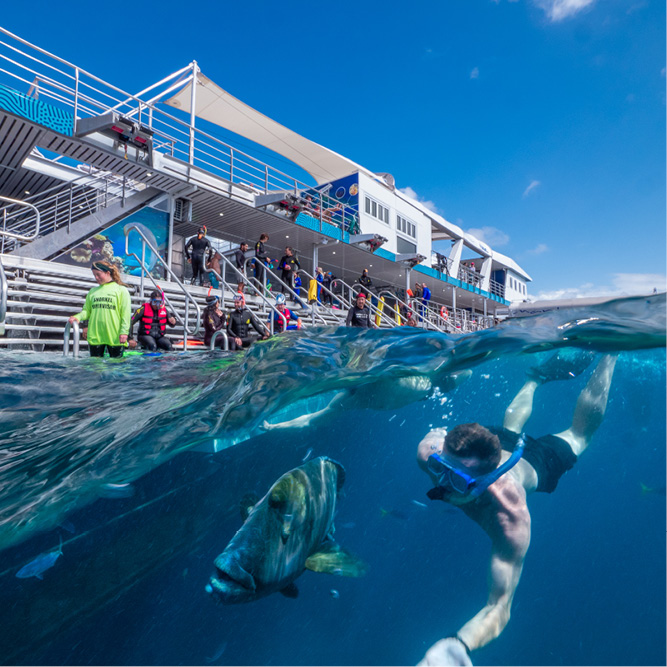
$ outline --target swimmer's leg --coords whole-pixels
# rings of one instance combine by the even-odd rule
[[[571,427],[565,431],[554,435],[567,441],[570,445],[574,454],[578,456],[587,448],[593,435],[602,422],[606,409],[609,391],[615,366],[617,359],[617,355],[605,355],[601,359],[577,401]]]
[[[522,432],[525,424],[532,414],[534,395],[536,388],[540,385],[537,381],[530,379],[524,384],[506,410],[503,423],[504,428],[518,434]]]
[[[326,407],[320,410],[315,412],[302,415],[291,420],[277,423],[271,423],[266,420],[262,422],[262,428],[265,430],[288,429],[293,428],[303,428],[309,426],[316,420],[332,411],[340,402],[347,392],[341,391],[336,394]]]

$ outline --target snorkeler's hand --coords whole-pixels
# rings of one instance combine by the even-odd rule
[[[418,666],[471,666],[472,662],[463,643],[455,637],[448,637],[437,642],[427,651],[424,657],[418,664]]]
[[[129,339],[128,342],[129,349],[135,349],[137,346],[137,342],[133,339]]]
[[[78,323],[78,319],[75,317],[73,316],[68,318],[68,323],[73,324],[76,320]]]
[[[125,344],[126,343],[128,339],[128,335],[126,334],[124,334],[119,336],[119,340],[121,344]]]

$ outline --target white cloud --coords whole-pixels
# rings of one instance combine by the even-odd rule
[[[474,67],[470,74],[470,79],[478,79],[479,77],[479,69],[478,67]]]
[[[493,248],[505,245],[509,242],[510,238],[505,232],[496,228],[488,226],[485,226],[481,228],[472,228],[467,230],[468,233],[474,236],[479,240],[487,244]]]
[[[400,190],[398,191],[418,201],[429,210],[434,213],[441,214],[440,210],[434,202],[430,200],[426,200],[420,197],[411,187],[407,186],[407,187],[398,189]]]
[[[549,248],[546,244],[542,243],[541,243],[536,246],[536,247],[532,249],[527,251],[529,253],[527,254],[536,255],[540,255],[549,250]]]
[[[532,300],[554,300],[604,296],[629,296],[651,294],[655,288],[659,292],[665,291],[667,287],[667,276],[659,274],[640,274],[618,273],[611,275],[611,285],[596,285],[592,283],[586,283],[576,287],[557,290],[543,291],[531,296]]]
[[[535,0],[536,5],[544,10],[551,21],[555,22],[570,18],[584,9],[594,4],[597,0]]]
[[[541,185],[541,182],[538,180],[532,180],[531,182],[524,191],[522,197],[523,195],[523,198],[527,197],[531,192]]]

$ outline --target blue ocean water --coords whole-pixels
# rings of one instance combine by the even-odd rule
[[[457,338],[416,331],[308,330],[255,345],[245,357],[220,352],[104,361],[63,359],[53,355],[4,353],[0,381],[0,658],[3,664],[78,664],[388,665],[415,664],[435,641],[454,632],[485,604],[490,543],[486,535],[457,509],[425,498],[431,483],[415,464],[416,446],[430,428],[472,421],[497,426],[528,370],[557,348],[572,347],[619,355],[604,421],[575,467],[562,478],[555,493],[531,495],[532,538],[509,624],[499,638],[473,654],[474,664],[642,665],[665,664],[665,300],[659,297],[625,300],[587,311],[564,311],[506,323],[497,329]],[[306,572],[298,579],[299,597],[292,600],[277,594],[244,605],[216,606],[204,591],[216,558],[240,526],[239,501],[249,491],[261,496],[281,474],[301,464],[310,450],[310,457],[327,455],[343,464],[347,474],[336,517],[336,540],[370,565],[365,578],[350,579]],[[565,429],[595,361],[580,377],[539,387],[527,432],[535,437]],[[327,405],[333,392],[345,392],[346,400],[305,428],[265,431],[262,424],[297,417]],[[17,579],[16,572],[39,556],[57,550],[62,537],[62,556],[39,578]],[[435,386],[412,397],[396,388],[407,377],[417,377]],[[470,378],[453,388],[450,373],[471,370]]]

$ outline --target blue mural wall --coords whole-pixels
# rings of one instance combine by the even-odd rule
[[[116,265],[122,273],[140,276],[141,270],[139,263],[133,256],[125,254],[125,232],[131,224],[137,225],[162,257],[166,255],[169,213],[147,207],[125,218],[108,228],[78,244],[58,257],[57,261],[75,266],[90,267],[94,261],[104,260]],[[146,246],[145,262],[151,274],[156,278],[164,278],[164,269],[153,252]],[[129,250],[141,257],[142,249],[142,239],[136,231],[131,231],[129,237]]]

